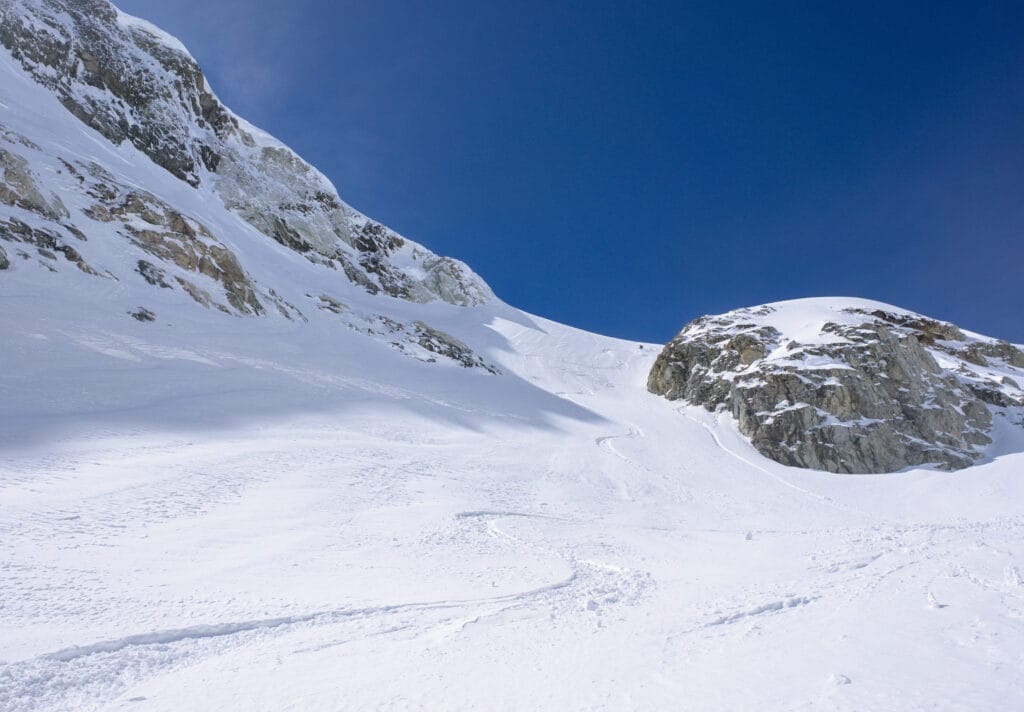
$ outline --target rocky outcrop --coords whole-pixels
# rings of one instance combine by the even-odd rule
[[[460,307],[482,304],[495,298],[488,287],[461,262],[436,255],[344,204],[327,178],[278,141],[231,113],[214,95],[195,61],[180,43],[144,21],[124,15],[104,0],[0,0],[0,70],[17,81],[0,83],[5,116],[0,132],[0,275],[30,285],[38,268],[61,275],[35,283],[43,291],[69,278],[68,262],[89,275],[109,278],[116,286],[95,279],[97,304],[146,324],[159,318],[170,329],[197,304],[214,312],[237,316],[281,316],[298,324],[310,321],[289,299],[311,299],[309,318],[333,320],[418,360],[498,373],[498,369],[453,336],[416,319],[421,312],[387,297],[413,302],[444,301]],[[74,284],[85,297],[91,280]],[[422,314],[444,313],[444,306]]]
[[[142,322],[154,322],[156,319],[156,315],[150,310],[144,307],[140,307],[128,313],[129,315],[136,320]]]
[[[469,346],[447,333],[434,328],[420,321],[415,321],[412,325],[412,330],[415,336],[415,343],[426,351],[452,360],[466,368],[481,368],[495,375],[500,374],[499,369],[475,354]]]
[[[662,350],[649,375],[648,390],[668,398],[731,413],[742,431],[762,454],[783,464],[842,473],[882,473],[926,464],[954,470],[970,465],[981,456],[990,439],[994,408],[1024,406],[1024,394],[1018,384],[1024,382],[1024,354],[1008,342],[967,336],[955,326],[890,307],[859,300],[804,300],[735,311],[692,321]]]
[[[85,212],[95,222],[118,224],[118,232],[161,264],[207,277],[220,284],[230,309],[181,274],[174,279],[196,301],[204,306],[244,315],[264,313],[264,308],[257,296],[257,287],[244,270],[235,254],[224,245],[197,219],[183,214],[147,191],[122,185],[107,171],[95,164],[65,163],[65,168],[77,178],[84,191],[93,201]],[[149,284],[163,288],[173,288],[167,277],[165,269],[148,260],[138,260],[136,270]]]
[[[86,262],[79,252],[60,234],[50,229],[33,227],[16,218],[0,219],[0,239],[13,243],[22,243],[35,247],[36,254],[42,259],[42,263],[52,271],[54,269],[50,263],[56,261],[58,253],[86,274],[99,276],[98,272]],[[10,268],[10,261],[0,249],[0,269]],[[28,257],[27,252],[22,255]]]
[[[38,214],[51,220],[61,220],[69,217],[69,213],[57,195],[44,196],[37,178],[30,169],[26,159],[0,147],[0,202],[10,206],[21,208]]]
[[[360,313],[328,294],[317,295],[307,294],[307,298],[313,301],[319,310],[335,315],[351,329],[377,338],[404,355],[429,363],[446,362],[470,369],[480,369],[494,375],[502,374],[499,368],[479,355],[467,344],[448,333],[418,320],[406,323],[385,315]]]
[[[0,4],[0,44],[8,50],[28,76],[54,93],[68,111],[114,144],[130,143],[154,162],[193,187],[210,187],[225,205],[265,235],[319,265],[336,270],[365,290],[421,303],[438,299],[465,306],[485,303],[494,295],[464,263],[434,255],[364,216],[342,202],[329,180],[281,143],[237,117],[217,99],[195,60],[179,42],[146,22],[121,13],[105,0],[19,0]],[[62,207],[20,180],[26,168],[9,154],[0,153],[0,170],[8,173],[0,192],[13,189],[20,204],[57,213]],[[250,301],[249,312],[258,313]]]
[[[140,227],[125,219],[125,230],[140,247],[162,260],[172,262],[182,269],[207,276],[221,284],[230,305],[241,314],[261,314],[265,310],[256,296],[256,289],[231,251],[217,242],[203,224],[187,218],[153,196],[143,192],[130,192],[122,203],[109,212],[112,216],[123,219],[133,215],[141,217],[146,226]]]
[[[127,140],[172,174],[196,187],[199,183],[203,156],[215,156],[216,150],[205,136],[189,134],[189,126],[196,125],[213,135],[224,133],[231,123],[230,116],[211,94],[196,63],[182,51],[161,41],[159,36],[145,32],[143,25],[120,24],[118,10],[104,0],[23,0],[9,4],[0,17],[0,41],[33,77],[53,91],[71,113],[116,145]]]

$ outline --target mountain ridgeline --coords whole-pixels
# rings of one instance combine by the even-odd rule
[[[0,0],[0,286],[40,295],[60,288],[140,328],[156,328],[187,312],[208,319],[246,319],[255,325],[275,320],[298,329],[312,321],[368,338],[424,363],[462,367],[474,375],[500,375],[491,334],[479,327],[459,339],[437,325],[469,320],[480,327],[500,311],[513,320],[523,316],[503,303],[463,262],[435,254],[346,205],[328,179],[281,142],[243,120],[222,104],[182,43],[141,19],[127,16],[105,0]],[[861,300],[825,299],[775,304],[697,319],[664,348],[650,372],[648,390],[666,398],[729,413],[760,453],[783,464],[840,473],[880,473],[918,466],[962,469],[995,452],[1003,425],[1018,429],[1024,404],[1024,355],[1017,347],[889,306]]]
[[[347,206],[326,178],[287,147],[241,120],[218,100],[193,57],[179,43],[143,21],[124,15],[105,0],[5,0],[0,23],[0,42],[30,77],[53,92],[68,111],[115,145],[128,142],[168,172],[194,188],[209,186],[227,207],[264,234],[315,262],[340,271],[364,289],[414,301],[441,299],[461,306],[483,303],[491,296],[488,288],[460,262],[432,254]],[[400,251],[413,269],[404,269],[391,257]],[[120,193],[125,186],[107,185],[99,192]]]
[[[352,285],[366,293],[417,303],[437,301],[465,308],[495,300],[490,288],[462,262],[434,254],[343,203],[329,180],[283,144],[236,116],[218,100],[195,60],[179,42],[143,20],[126,15],[105,0],[1,0],[0,7],[0,52],[4,57],[4,83],[17,92],[15,105],[7,107],[0,137],[0,270],[21,270],[32,265],[57,274],[74,268],[99,280],[140,284],[185,295],[202,307],[238,316],[274,315],[303,322],[311,309],[338,313],[346,325],[428,359],[453,357],[465,367],[483,363],[466,345],[429,326],[398,323],[380,310],[356,310],[338,295]],[[244,244],[267,239],[305,260],[307,274],[332,274],[338,289],[301,295],[298,300],[285,297],[280,251],[261,278],[253,274],[254,251]],[[160,318],[159,312],[141,305],[129,313],[143,320]],[[154,168],[174,179],[171,186]]]

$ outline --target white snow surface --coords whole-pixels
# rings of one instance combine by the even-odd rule
[[[119,8],[115,7],[118,24],[127,29],[139,30],[145,33],[155,40],[170,48],[187,55],[192,56],[186,46],[178,39],[145,19],[125,13]]]
[[[501,376],[415,361],[316,314],[309,324],[232,317],[193,308],[152,324],[94,317],[100,300],[60,283],[61,310],[44,294],[3,283],[0,390],[0,710],[437,709],[1019,709],[1024,702],[1024,516],[1021,454],[1008,455],[955,474],[922,471],[876,476],[841,476],[784,468],[760,457],[725,419],[648,395],[643,385],[656,348],[592,335],[505,308],[436,308],[433,320],[475,346],[507,372]],[[424,305],[394,304],[419,316]]]
[[[70,179],[54,156],[91,161],[201,220],[240,257],[257,284],[300,306],[309,321],[233,316],[200,307],[180,291],[153,287],[132,271],[137,252],[98,222],[77,249],[97,270],[109,270],[118,281],[86,274],[63,262],[55,273],[7,248],[13,265],[0,275],[0,710],[359,710],[372,709],[713,710],[1024,709],[1024,446],[1017,426],[996,418],[1003,449],[977,466],[953,474],[924,470],[877,476],[843,476],[781,467],[753,451],[728,418],[647,394],[646,375],[660,347],[594,335],[523,313],[498,301],[467,308],[373,296],[257,233],[208,192],[194,191],[127,145],[111,147],[11,66],[0,61],[0,124],[31,137],[37,147],[11,146],[54,191]],[[307,294],[337,296],[351,313],[425,322],[462,340],[503,374],[420,360],[319,307]],[[869,302],[828,299],[786,303],[786,334]],[[158,314],[153,323],[136,322],[125,313],[142,305]],[[82,209],[71,190],[61,194],[73,215]],[[39,218],[13,207],[9,213],[31,224]]]

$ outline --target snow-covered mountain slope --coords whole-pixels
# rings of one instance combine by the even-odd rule
[[[876,709],[1020,709],[1024,642],[1024,455],[1008,453],[954,474],[932,470],[854,477],[784,467],[760,456],[737,431],[729,415],[666,401],[643,388],[658,348],[591,335],[504,308],[398,305],[470,343],[503,374],[411,360],[386,344],[338,327],[331,312],[315,312],[308,323],[234,318],[181,303],[152,324],[98,312],[99,302],[54,277],[51,295],[3,292],[0,434],[0,710],[428,709],[679,709]]]
[[[700,318],[687,325],[663,350],[649,376],[648,387],[654,393],[708,407],[728,410],[761,453],[781,463],[837,472],[877,473],[930,464],[950,469],[964,468],[1002,444],[992,442],[993,420],[1024,426],[1024,352],[1007,342],[964,332],[956,326],[884,304],[862,300],[835,298],[781,302]]]
[[[104,0],[4,0],[0,5],[0,68],[3,114],[0,155],[0,269],[29,269],[37,263],[50,270],[78,269],[96,278],[95,289],[103,291],[102,280],[141,284],[191,298],[203,305],[241,314],[272,313],[301,320],[323,295],[283,297],[289,283],[284,272],[300,254],[304,278],[327,286],[327,305],[341,285],[355,284],[362,290],[416,302],[440,300],[459,305],[475,305],[494,299],[488,287],[461,262],[437,256],[355,211],[341,200],[329,180],[278,141],[241,120],[219,102],[184,46],[142,20],[125,15]],[[274,265],[272,275],[258,263]]]
[[[0,210],[8,268],[0,272],[0,710],[677,709],[1021,709],[1024,671],[1024,442],[1014,424],[994,418],[994,445],[977,465],[956,473],[920,469],[881,476],[852,477],[785,467],[761,456],[739,432],[731,416],[651,395],[644,387],[661,346],[609,339],[531,316],[502,303],[460,266],[455,284],[474,284],[482,299],[421,299],[366,286],[321,261],[320,246],[302,252],[270,238],[215,185],[220,175],[200,165],[193,181],[180,179],[127,139],[116,145],[61,104],[63,75],[46,87],[8,51],[0,51],[0,119],[6,156]],[[21,23],[78,12],[78,24],[102,20],[103,3],[5,2],[0,33],[6,47],[12,11]],[[429,291],[429,272],[407,241],[386,257],[389,264]],[[139,31],[171,50],[177,45],[148,26],[116,14],[113,22],[135,40]]]
[[[169,173],[128,143],[115,146],[76,119],[48,90],[29,79],[9,54],[0,49],[0,105],[3,113],[0,134],[0,268],[2,287],[29,293],[73,286],[75,299],[96,297],[95,310],[125,319],[154,320],[156,327],[180,305],[192,306],[191,311],[218,310],[224,322],[237,314],[304,323],[323,311],[332,314],[334,323],[383,341],[418,358],[449,360],[450,355],[465,365],[483,365],[467,346],[453,341],[428,324],[398,322],[389,315],[389,305],[409,301],[385,295],[372,279],[384,279],[382,272],[352,280],[329,264],[310,261],[311,251],[297,252],[260,233],[212,189],[192,186]],[[437,302],[467,304],[495,300],[487,286],[467,269],[392,235],[397,246],[388,259],[446,298]],[[423,268],[426,263],[448,265],[439,271]],[[351,249],[339,242],[338,250]]]

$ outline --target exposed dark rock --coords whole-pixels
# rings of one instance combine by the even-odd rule
[[[213,307],[225,313],[230,314],[230,310],[224,305],[219,303],[206,291],[180,276],[174,278],[185,291],[191,297],[198,303],[207,308]]]
[[[404,240],[382,225],[373,221],[368,221],[362,228],[354,239],[354,246],[362,252],[382,253],[386,256],[404,245]]]
[[[396,249],[407,249],[405,241],[394,232],[366,218],[342,202],[327,179],[290,150],[239,120],[214,97],[197,63],[183,48],[146,23],[121,15],[105,0],[36,0],[31,3],[0,3],[0,43],[33,80],[49,89],[74,116],[115,144],[130,143],[154,162],[191,186],[209,185],[229,208],[258,230],[317,264],[341,269],[349,279],[375,295],[379,292],[420,303],[438,298],[460,305],[480,304],[493,297],[487,287],[468,268],[456,261],[427,264],[439,258],[420,248],[411,249],[400,264],[415,263],[415,269],[400,268],[390,259]],[[13,177],[0,188],[0,199],[53,215],[61,213],[64,207],[47,196],[30,192]],[[88,217],[110,223],[109,203],[117,198],[113,180],[93,175],[97,180],[87,191],[99,203],[86,209]],[[236,293],[235,302],[255,311],[254,301]],[[81,184],[85,175],[65,161],[65,166]]]
[[[343,271],[350,281],[362,287],[369,293],[374,295],[378,294],[381,290],[377,283],[372,280],[367,273],[360,269],[343,253],[340,251],[334,255],[334,259],[340,264]]]
[[[38,184],[37,178],[30,169],[26,159],[0,147],[0,202],[34,212],[53,221],[68,217],[68,212],[59,197],[54,195],[46,197]]]
[[[294,305],[282,297],[271,287],[267,294],[268,299],[272,302],[282,316],[292,321],[297,320],[304,322],[308,322],[308,320],[302,312]]]
[[[151,311],[143,307],[138,307],[137,309],[129,313],[133,318],[141,322],[152,322],[156,320],[156,315]]]
[[[152,194],[138,189],[130,190],[118,186],[110,176],[92,171],[102,179],[90,185],[90,195],[103,196],[89,210],[90,217],[106,222],[121,221],[123,233],[142,249],[166,263],[172,263],[182,270],[202,274],[220,283],[230,306],[242,314],[263,314],[265,309],[257,296],[257,289],[233,253],[217,241],[203,223],[184,215]],[[152,285],[171,288],[164,269],[147,260],[139,260],[136,270]],[[196,298],[196,293],[188,291],[199,303],[216,303],[212,298]],[[146,225],[141,227],[136,218]]]
[[[271,224],[270,236],[283,245],[301,253],[309,252],[312,248],[298,233],[294,228],[289,225],[286,221],[279,217],[273,217],[270,222]]]
[[[322,294],[317,297],[319,303],[317,305],[319,309],[328,311],[337,314],[341,314],[347,310],[346,305],[330,296],[325,294]]]
[[[73,236],[78,239],[82,241],[87,241],[86,235],[80,230],[76,227],[70,224],[65,223],[63,226],[66,231]]]
[[[208,93],[201,70],[191,57],[163,44],[140,27],[125,27],[118,24],[116,10],[104,0],[42,0],[34,17],[10,10],[0,14],[0,42],[35,80],[53,90],[67,110],[115,144],[127,141],[177,177],[197,186],[200,181],[198,167],[202,143],[194,140],[187,128],[190,122],[222,134],[234,124],[230,114]],[[173,78],[172,82],[155,81],[154,64]],[[81,91],[82,84],[101,92]],[[71,20],[70,26],[59,20],[65,16]]]
[[[348,321],[349,327],[368,334],[388,337],[392,347],[406,354],[426,362],[437,362],[438,357],[456,362],[466,368],[480,368],[496,375],[501,375],[500,369],[476,354],[470,346],[447,333],[432,327],[421,321],[415,321],[408,325],[384,315],[376,314],[368,319],[352,315]],[[329,302],[323,309],[334,311]],[[349,313],[346,307],[344,311],[335,313]]]
[[[87,264],[81,255],[72,247],[66,244],[62,236],[56,232],[48,229],[33,227],[15,218],[10,218],[6,220],[0,220],[0,240],[25,243],[35,246],[39,255],[49,260],[57,260],[57,253],[61,253],[66,260],[74,264],[83,272],[93,275],[98,275],[97,271]]]
[[[416,339],[416,343],[426,350],[455,361],[467,368],[481,368],[493,374],[497,375],[501,373],[497,367],[489,364],[480,357],[466,344],[447,333],[434,328],[420,321],[416,321],[412,324]]]
[[[987,364],[985,357],[1001,360],[1001,368],[1014,370],[1023,359],[1020,351],[1006,342],[969,339],[953,325],[893,310],[835,309],[835,321],[826,320],[796,340],[781,332],[790,322],[769,306],[694,320],[662,350],[649,375],[648,390],[673,400],[680,399],[714,410],[724,408],[734,416],[741,430],[762,454],[784,464],[843,473],[877,473],[930,464],[953,470],[968,466],[980,456],[992,422],[990,407],[1024,406],[1024,395],[1014,382],[973,371],[965,364]],[[779,310],[800,309],[800,302],[776,305]]]
[[[160,268],[145,260],[138,260],[137,265],[136,272],[140,274],[149,284],[163,288],[172,289],[173,287],[165,279],[166,273]]]

